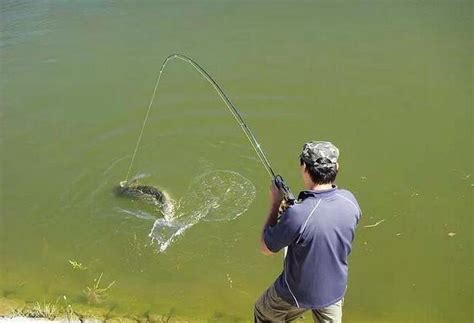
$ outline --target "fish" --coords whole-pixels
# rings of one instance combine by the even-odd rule
[[[136,182],[127,183],[122,183],[114,189],[117,196],[124,196],[133,198],[137,198],[150,199],[157,202],[157,203],[162,204],[165,202],[165,196],[163,192],[159,189],[153,186],[147,185],[140,185]]]
[[[138,182],[138,178],[130,181],[122,181],[118,185],[114,187],[114,192],[117,197],[127,197],[132,199],[136,199],[143,200],[154,205],[160,209],[165,216],[171,216],[174,212],[174,202],[165,191],[153,186],[140,184]]]

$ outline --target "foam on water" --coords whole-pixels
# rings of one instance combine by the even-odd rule
[[[189,187],[187,192],[179,201],[175,213],[171,216],[155,220],[154,224],[149,235],[152,240],[157,246],[159,252],[163,252],[180,236],[188,229],[201,221],[229,221],[235,219],[246,211],[254,200],[256,192],[256,188],[251,181],[236,172],[224,170],[219,170],[206,173],[195,178]]]

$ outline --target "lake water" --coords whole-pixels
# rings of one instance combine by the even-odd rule
[[[364,211],[350,259],[350,280],[344,308],[345,322],[472,322],[473,276],[473,156],[472,1],[450,1],[223,1],[15,1],[1,0],[1,58],[1,136],[0,297],[36,301],[53,301],[65,294],[73,305],[88,304],[84,291],[103,272],[101,288],[115,281],[101,305],[114,313],[158,313],[204,321],[251,321],[254,301],[282,270],[282,256],[265,257],[259,253],[259,235],[266,211],[269,178],[240,129],[211,86],[186,63],[172,61],[165,70],[130,176],[143,176],[140,182],[160,186],[176,203],[176,219],[169,221],[150,203],[115,197],[113,187],[124,180],[162,60],[174,52],[190,55],[212,74],[239,108],[277,171],[283,175],[295,192],[303,188],[298,173],[298,152],[307,140],[331,140],[341,149],[341,171],[336,184],[354,191]],[[69,261],[81,263],[84,268],[73,268]]]

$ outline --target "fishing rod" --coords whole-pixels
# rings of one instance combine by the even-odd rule
[[[135,148],[125,181],[121,181],[121,185],[128,182],[128,178],[144,131],[153,102],[157,93],[157,90],[164,70],[169,61],[176,59],[189,63],[193,67],[211,84],[225,104],[247,137],[265,169],[272,179],[273,182],[283,196],[286,203],[290,205],[294,203],[295,199],[290,189],[281,176],[275,173],[271,166],[269,161],[253,133],[244,120],[240,112],[225,93],[217,82],[212,78],[208,72],[195,61],[189,57],[181,54],[170,54],[164,61],[161,66],[151,99],[144,120]]]

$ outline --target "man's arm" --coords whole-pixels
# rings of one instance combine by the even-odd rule
[[[262,230],[260,242],[260,251],[265,255],[272,255],[275,253],[268,249],[268,248],[264,240],[264,232],[268,227],[273,226],[277,224],[278,218],[279,209],[282,199],[282,195],[272,182],[270,190],[270,208],[265,222]]]

